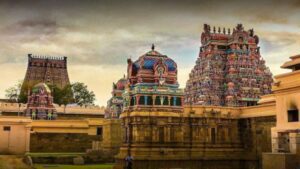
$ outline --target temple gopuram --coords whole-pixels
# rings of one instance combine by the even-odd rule
[[[124,74],[124,77],[120,79],[119,79],[117,83],[113,83],[113,89],[111,93],[112,95],[112,97],[108,100],[107,105],[105,112],[105,118],[119,118],[119,116],[123,110],[123,99],[122,95],[124,91],[127,84],[127,80]]]
[[[44,83],[39,83],[33,87],[31,91],[31,92],[28,93],[28,97],[27,108],[24,113],[27,117],[31,117],[34,120],[52,120],[56,119],[57,116],[55,108],[53,104],[53,98],[51,95],[51,91],[48,86]]]
[[[141,168],[146,167],[143,161],[157,158],[162,153],[162,149],[172,145],[175,150],[177,143],[178,145],[182,142],[176,134],[176,132],[180,132],[184,122],[180,120],[180,117],[183,112],[183,90],[180,89],[177,81],[177,64],[167,56],[156,51],[154,45],[153,45],[151,50],[145,54],[139,57],[137,61],[128,60],[128,64],[127,75],[129,83],[123,95],[124,101],[124,105],[123,112],[120,117],[122,121],[123,139],[123,144],[117,157],[119,167],[124,165],[124,159],[129,154],[133,154],[136,168]]]
[[[60,88],[64,88],[65,86],[70,84],[67,68],[67,57],[59,57],[37,56],[33,56],[32,54],[28,54],[28,64],[26,73],[21,89],[20,96],[21,98],[28,95],[27,94],[28,90],[29,90],[35,85],[39,83],[45,83],[49,85],[54,86],[54,85]]]
[[[261,95],[270,94],[271,92],[272,75],[269,69],[265,64],[265,60],[260,56],[259,37],[255,35],[253,29],[246,31],[242,24],[238,24],[231,33],[230,29],[226,30],[225,28],[216,30],[214,26],[212,31],[210,26],[204,23],[204,31],[201,36],[201,44],[199,56],[186,84],[185,93],[185,104],[192,105],[232,106],[236,107],[256,105]]]
[[[137,61],[133,62],[128,58],[128,72],[129,88],[126,89],[123,98],[125,99],[124,104],[124,111],[128,111],[130,112],[135,110],[156,111],[167,111],[178,112],[182,111],[183,99],[183,93],[178,89],[179,85],[177,81],[177,64],[171,59],[166,56],[161,54],[154,50],[154,45],[152,45],[152,50],[141,56]]]

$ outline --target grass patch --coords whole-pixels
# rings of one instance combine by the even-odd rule
[[[113,164],[104,164],[88,165],[56,165],[50,164],[52,165],[42,164],[37,164],[33,166],[37,169],[111,169],[113,168]]]
[[[8,156],[10,155],[4,156],[5,155],[1,156],[0,157],[0,169],[30,169],[30,167],[23,163],[22,158],[22,156]]]
[[[85,153],[26,153],[25,155],[33,157],[72,157],[81,156],[85,155]]]

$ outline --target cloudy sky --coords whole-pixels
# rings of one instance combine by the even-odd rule
[[[181,87],[184,87],[190,71],[194,65],[199,52],[200,38],[204,23],[229,28],[235,27],[237,23],[243,23],[245,29],[254,28],[255,33],[260,37],[261,52],[271,70],[275,74],[285,72],[278,67],[291,56],[300,53],[300,0],[288,1],[253,1],[243,2],[239,1],[189,0],[156,0],[133,0],[129,1],[121,0],[115,1],[111,0],[85,1],[38,0],[34,1],[0,1],[0,95],[3,99],[5,89],[15,84],[24,78],[27,64],[27,54],[54,56],[68,56],[68,69],[71,82],[85,82],[89,88],[95,92],[97,97],[97,104],[104,106],[111,93],[112,83],[122,77],[127,67],[126,59],[130,57],[134,60],[149,50],[152,43],[156,44],[156,49],[172,58],[177,62],[179,69],[178,77]]]

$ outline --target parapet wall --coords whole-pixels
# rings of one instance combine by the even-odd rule
[[[205,116],[206,113],[212,112],[216,112],[220,114],[221,116],[230,118],[239,119],[250,118],[261,117],[276,116],[276,107],[275,102],[271,102],[273,103],[266,103],[261,105],[246,107],[231,107],[211,106],[200,106],[195,105],[191,106],[185,105],[184,108],[184,113],[191,113],[195,115]]]
[[[67,106],[67,107],[55,105],[56,111],[60,114],[91,114],[95,115],[99,114],[100,115],[104,115],[105,108],[104,107],[94,106],[86,106],[88,107],[82,106]],[[27,106],[27,104],[17,103],[8,103],[0,102],[0,112],[9,112],[13,113],[20,112],[24,112]]]

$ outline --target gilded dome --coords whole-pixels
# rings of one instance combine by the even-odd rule
[[[51,94],[51,91],[47,84],[43,83],[39,83],[35,85],[32,89],[32,93],[36,93],[45,92],[48,94]]]

